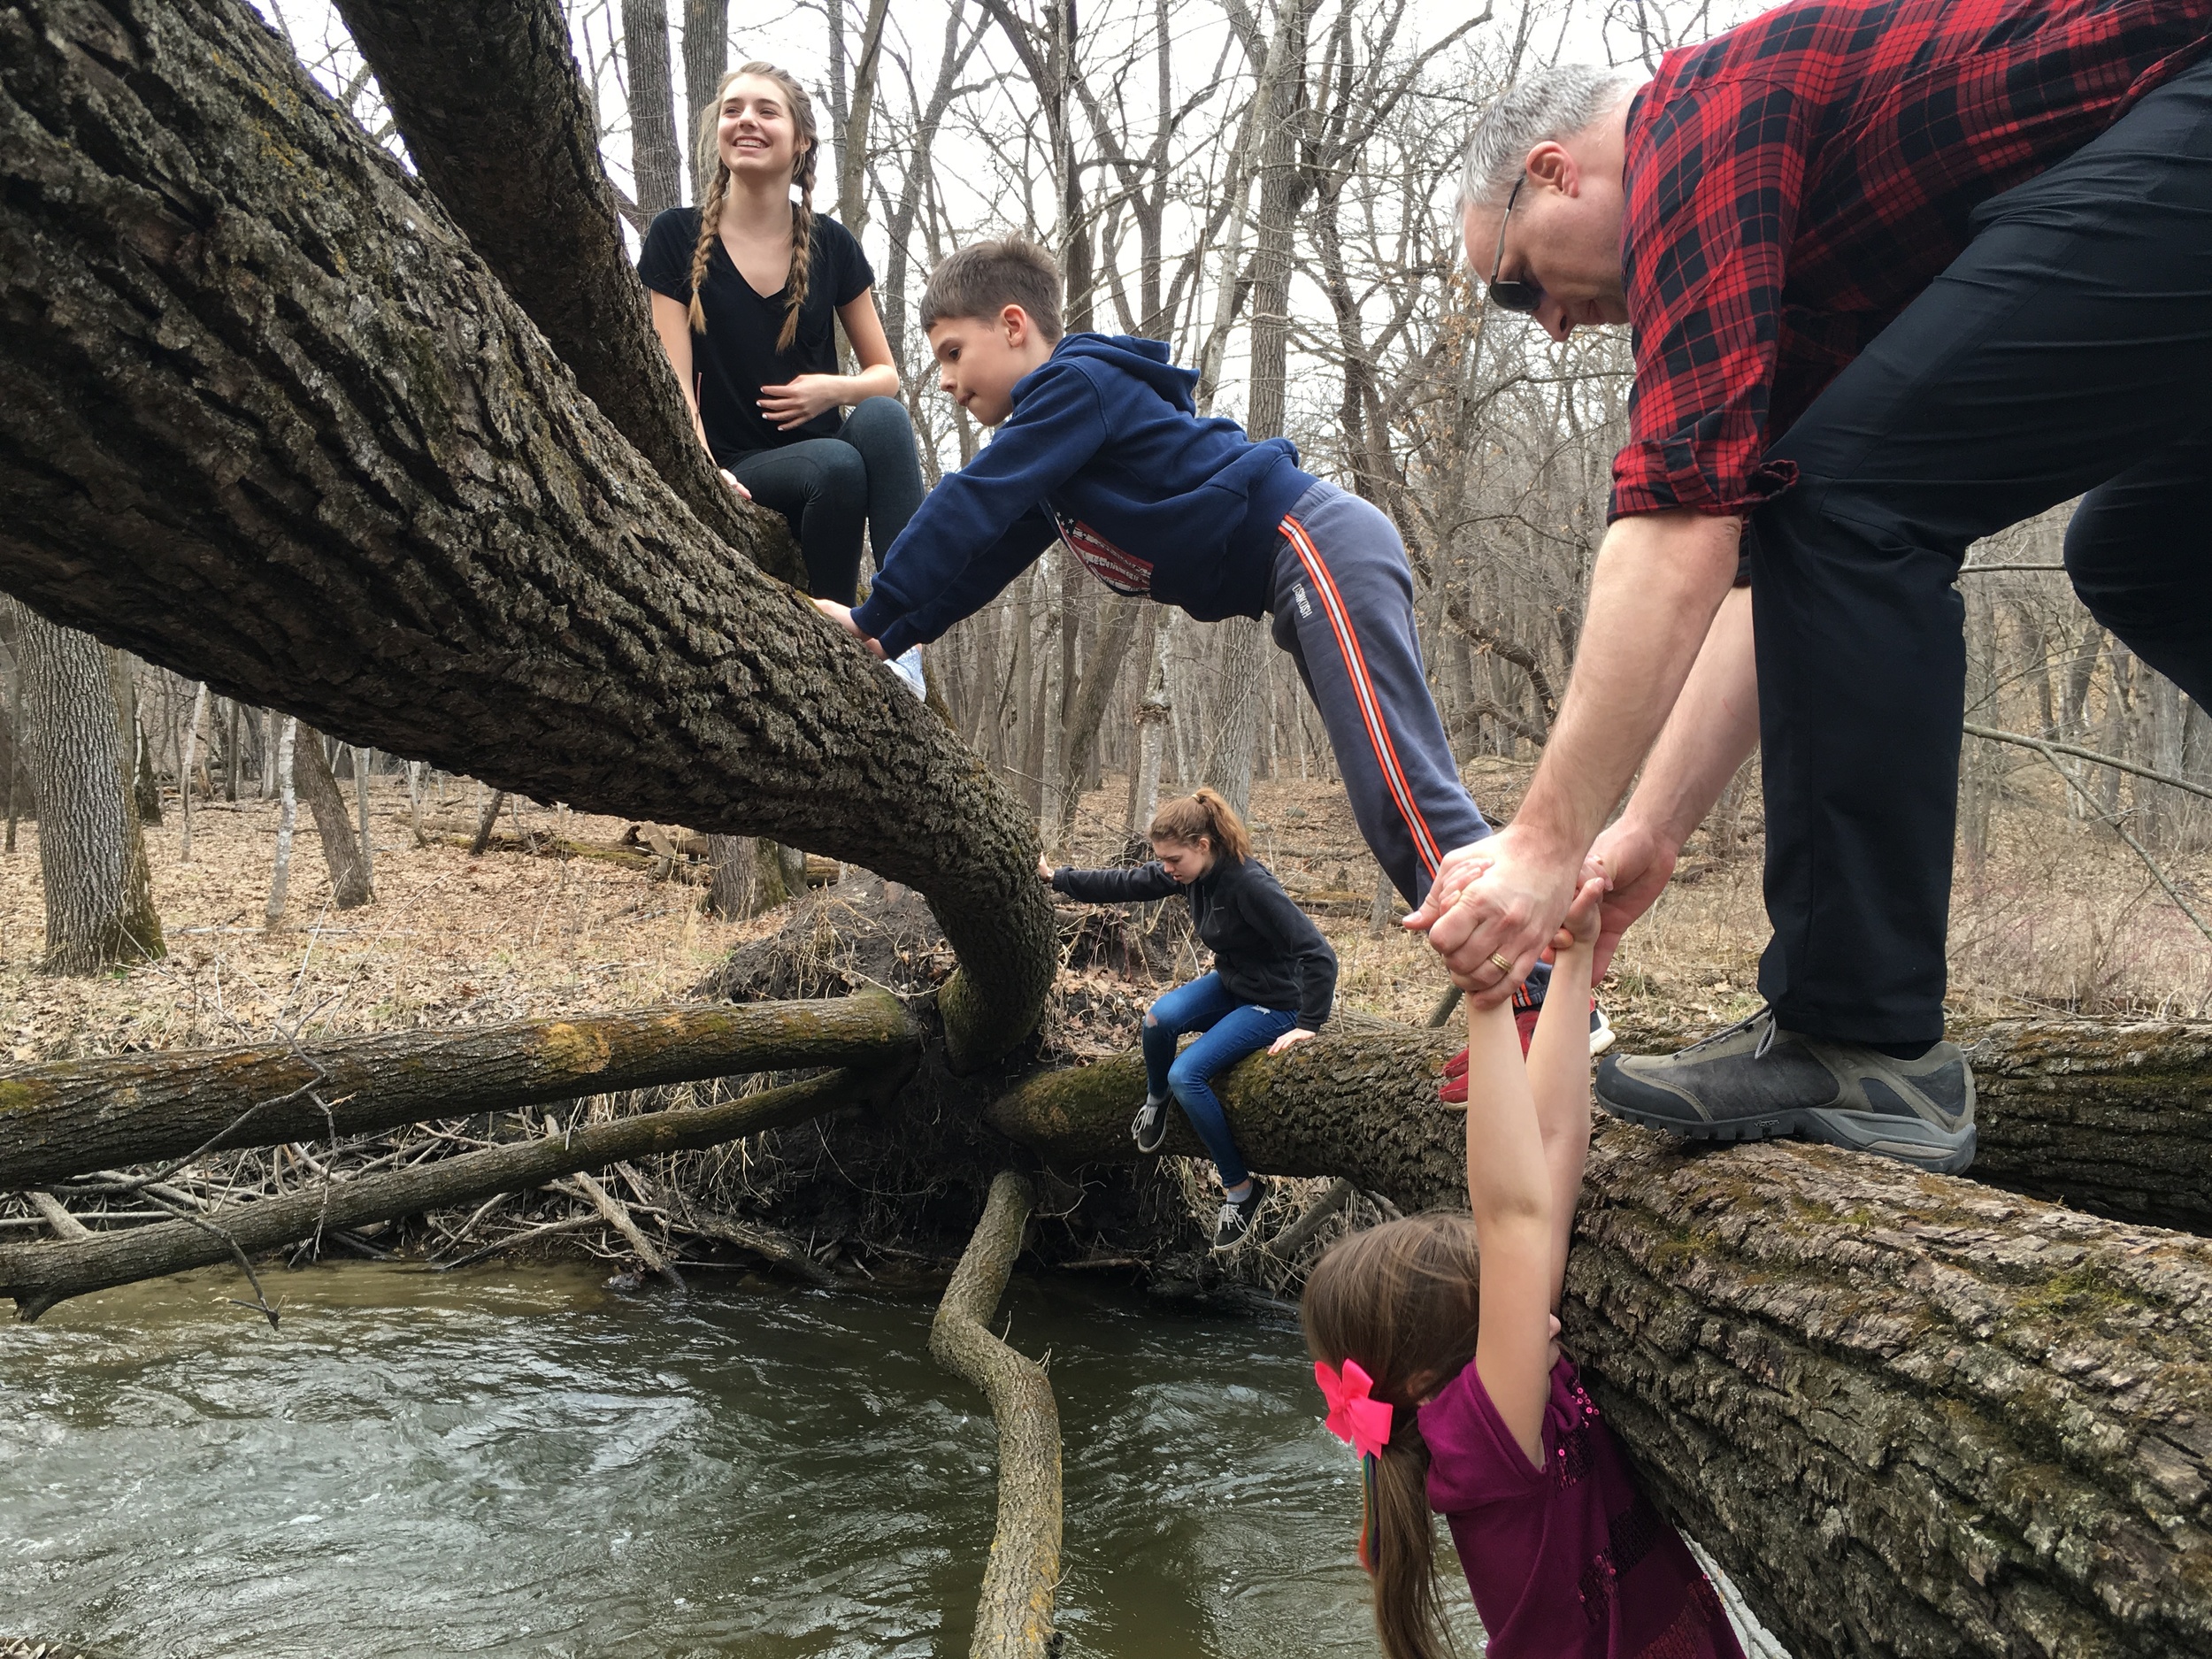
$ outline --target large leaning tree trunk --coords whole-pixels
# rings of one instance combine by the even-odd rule
[[[1567,1277],[1566,1341],[1660,1502],[1735,1578],[1761,1618],[1802,1659],[1842,1655],[2196,1655],[2212,1648],[2212,1240],[2110,1221],[1897,1164],[1788,1141],[1694,1155],[1651,1132],[1599,1125]],[[1464,1205],[1463,1116],[1434,1102],[1434,1080],[1464,1032],[1418,1031],[1340,1016],[1320,1038],[1282,1056],[1254,1056],[1222,1079],[1222,1098],[1247,1161],[1264,1173],[1342,1175],[1406,1209]],[[1130,1159],[1125,1125],[1143,1089],[1141,1064],[1119,1058],[1032,1077],[991,1105],[992,1124],[1061,1171]],[[2097,1070],[2044,1111],[2062,1122],[2126,1100],[2126,1078]],[[1985,1035],[1984,1053],[2053,1051],[2017,1028]],[[1202,1151],[1179,1121],[1166,1149]]]
[[[130,795],[133,748],[125,740],[119,715],[116,653],[85,634],[59,626],[12,601],[24,727],[19,736],[40,803],[39,852],[45,904],[46,949],[42,966],[50,972],[88,973],[108,966],[161,956],[165,949],[142,830]]]
[[[602,170],[593,106],[573,64],[565,19],[557,0],[479,0],[459,6],[419,0],[342,0],[337,9],[376,76],[413,161],[479,254],[575,374],[578,386],[715,534],[746,549],[771,572],[803,586],[803,565],[780,517],[741,500],[722,482],[697,439],[621,242],[615,196]],[[687,142],[680,118],[674,134],[680,149]]]
[[[758,572],[762,515],[705,525],[593,403],[421,182],[392,165],[247,10],[224,0],[150,0],[122,16],[90,0],[42,0],[0,12],[0,585],[35,607],[253,703],[280,708],[353,741],[545,800],[787,842],[874,870],[926,895],[962,964],[939,1000],[953,1063],[984,1064],[1032,1030],[1053,972],[1053,919],[1034,872],[1036,829],[972,751],[797,594]],[[547,50],[526,63],[580,98],[572,61]],[[588,130],[577,130],[572,174],[589,173]],[[508,104],[512,89],[479,81],[479,98]],[[538,252],[577,233],[549,227]]]

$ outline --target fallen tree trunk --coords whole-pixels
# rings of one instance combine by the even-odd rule
[[[0,13],[0,584],[40,611],[236,696],[363,743],[541,800],[801,846],[871,869],[926,895],[962,964],[940,1001],[955,1064],[985,1065],[1030,1033],[1054,972],[1052,910],[1035,872],[1036,828],[988,768],[885,669],[751,562],[758,546],[714,536],[579,388],[421,181],[396,166],[248,11],[225,0],[150,0],[122,13],[90,0],[31,0]]]
[[[929,1350],[939,1363],[985,1391],[1000,1435],[996,1524],[976,1614],[970,1659],[1041,1659],[1057,1647],[1053,1623],[1062,1532],[1061,1447],[1056,1402],[1043,1369],[994,1336],[988,1327],[1020,1249],[1034,1194],[1027,1179],[1003,1171],[993,1179],[986,1209],[944,1294],[932,1327]]]
[[[204,1151],[363,1134],[429,1118],[457,1118],[597,1094],[766,1071],[888,1064],[910,1053],[918,1039],[902,1005],[887,992],[866,992],[834,1000],[680,1007],[486,1027],[397,1033],[311,1045],[270,1043],[213,1049],[132,1054],[31,1067],[0,1075],[0,1190],[24,1188],[115,1164],[154,1163]]]
[[[344,1181],[73,1243],[0,1247],[0,1294],[16,1302],[19,1319],[32,1322],[62,1300],[104,1288],[238,1258],[314,1235],[433,1210],[459,1206],[627,1158],[696,1149],[806,1120],[841,1107],[881,1102],[900,1087],[911,1071],[911,1060],[870,1071],[846,1070],[705,1108],[649,1112],[580,1129]]]
[[[1567,1340],[1666,1509],[1736,1578],[1761,1619],[1802,1659],[1846,1655],[2199,1655],[2212,1650],[2212,1241],[2124,1225],[1897,1164],[1788,1141],[1688,1155],[1653,1133],[1600,1122],[1568,1277]],[[1464,1202],[1462,1116],[1433,1102],[1433,1077],[1458,1038],[1346,1021],[1279,1058],[1256,1055],[1216,1082],[1241,1148],[1256,1170],[1286,1174],[1339,1173],[1408,1209]],[[991,1105],[989,1121],[1056,1167],[1132,1159],[1125,1123],[1141,1096],[1141,1068],[1119,1059],[1030,1079]]]

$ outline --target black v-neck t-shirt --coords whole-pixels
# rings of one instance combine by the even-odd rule
[[[763,414],[757,401],[765,386],[783,384],[803,373],[838,373],[834,326],[835,311],[873,287],[873,273],[857,241],[834,219],[817,214],[812,226],[810,284],[790,350],[775,349],[786,316],[786,290],[763,297],[741,275],[718,236],[711,249],[700,297],[707,329],[692,333],[695,389],[708,443],[718,464],[726,466],[743,455],[838,433],[843,412],[834,408],[795,429],[780,431]],[[697,207],[679,207],[657,215],[645,237],[637,269],[645,287],[688,305],[691,296],[690,273],[700,224]]]

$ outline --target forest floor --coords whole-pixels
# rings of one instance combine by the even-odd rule
[[[467,855],[479,805],[472,785],[449,783],[445,805],[426,804],[426,846],[416,844],[400,780],[382,778],[372,791],[377,901],[348,913],[329,910],[329,883],[312,824],[300,814],[286,918],[275,930],[262,926],[275,841],[276,803],[196,803],[192,859],[183,861],[175,796],[145,837],[170,954],[163,960],[82,979],[37,973],[44,928],[35,823],[20,826],[18,851],[0,863],[0,1064],[262,1040],[280,1027],[302,1038],[501,1021],[683,1001],[735,946],[774,933],[782,912],[729,924],[701,912],[702,887],[657,879],[640,863],[501,851]],[[1956,1012],[1983,1016],[2058,1010],[2200,1018],[2212,1010],[2212,949],[2108,828],[2074,821],[2024,788],[1995,814],[1987,857],[1959,863],[1955,888],[1951,1003]],[[1604,994],[1609,1007],[1657,1015],[1671,1026],[1724,1023],[1755,1010],[1757,956],[1764,938],[1755,795],[1727,850],[1707,831],[1692,839],[1669,892],[1625,941]],[[1311,910],[1340,953],[1344,1005],[1408,1023],[1421,1023],[1446,984],[1424,941],[1394,925],[1371,926],[1377,873],[1333,781],[1281,780],[1256,785],[1251,823],[1259,856]],[[1126,783],[1110,775],[1078,812],[1071,857],[1102,864],[1120,849]],[[519,829],[584,843],[619,842],[630,822],[519,805]],[[1478,758],[1465,772],[1493,818],[1509,817],[1532,769],[1525,764]],[[2212,852],[2161,854],[2166,872],[2204,910],[2212,902]]]

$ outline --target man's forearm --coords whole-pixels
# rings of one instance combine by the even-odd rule
[[[1702,820],[1760,739],[1757,680],[1749,588],[1738,587],[1724,596],[1695,663],[1650,754],[1624,817],[1637,818],[1672,847],[1678,849]]]
[[[1514,830],[1563,857],[1578,857],[1593,841],[1665,724],[1733,580],[1739,534],[1737,520],[1679,511],[1620,518],[1609,528],[1600,551],[1569,691],[1528,795],[1514,820]]]

